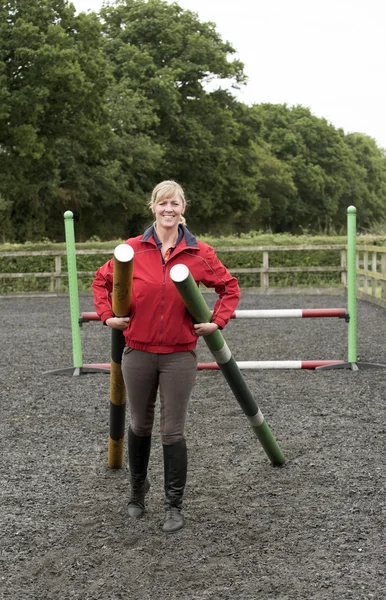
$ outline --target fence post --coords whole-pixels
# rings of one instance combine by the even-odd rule
[[[55,292],[59,294],[61,291],[61,267],[62,263],[61,256],[59,255],[55,257]]]
[[[342,250],[341,251],[341,266],[343,270],[341,272],[341,283],[344,288],[348,287],[347,286],[347,253],[345,249],[344,249]]]
[[[356,279],[356,289],[360,289],[363,283],[363,276],[359,274]],[[356,271],[360,270],[361,269],[360,258],[360,253],[358,250],[356,253]]]
[[[372,255],[372,271],[373,273],[377,273],[377,252],[373,252]],[[377,280],[374,276],[372,279],[372,294],[375,298],[377,294]]]
[[[261,277],[261,286],[264,290],[269,288],[269,273],[267,272],[262,272]],[[263,251],[263,268],[268,270],[269,266],[269,252],[267,251]]]
[[[369,268],[369,255],[368,251],[364,251],[363,262],[363,268],[365,272],[368,272]],[[365,273],[363,286],[364,288],[364,293],[368,294],[368,286],[369,280],[367,275]]]
[[[381,272],[384,277],[386,274],[386,253],[383,252],[381,258]],[[386,299],[386,281],[382,280],[381,283],[381,298]]]

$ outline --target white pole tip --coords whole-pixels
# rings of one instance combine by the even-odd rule
[[[120,262],[129,262],[133,259],[134,255],[134,251],[132,247],[130,245],[126,244],[120,244],[115,248],[114,253],[114,257]]]
[[[170,272],[170,276],[173,281],[177,283],[185,281],[189,276],[189,269],[186,265],[182,264],[178,264],[174,266],[173,266]]]

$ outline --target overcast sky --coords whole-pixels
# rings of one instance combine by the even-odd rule
[[[237,96],[244,102],[250,104],[263,102],[297,104],[309,107],[315,116],[324,117],[336,127],[342,128],[347,132],[360,132],[372,136],[382,148],[386,148],[386,0],[181,0],[177,3],[184,8],[197,12],[201,21],[213,21],[222,38],[229,41],[237,51],[237,57],[244,63],[248,81],[245,89]],[[103,0],[72,0],[78,10],[99,10]]]

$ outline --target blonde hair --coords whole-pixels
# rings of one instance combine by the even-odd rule
[[[156,185],[152,192],[151,199],[149,203],[149,208],[153,211],[156,204],[165,199],[172,198],[180,197],[185,211],[187,204],[184,191],[182,187],[176,182],[172,180],[165,180]],[[178,222],[185,225],[186,221],[182,214]]]

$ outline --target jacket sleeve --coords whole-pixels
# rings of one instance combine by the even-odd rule
[[[222,330],[229,321],[238,304],[240,297],[240,289],[236,278],[232,276],[216,255],[214,249],[210,246],[206,246],[206,254],[204,262],[204,273],[201,281],[207,288],[214,288],[219,297],[215,304],[213,312],[212,321],[218,325]]]
[[[112,304],[113,274],[114,260],[111,259],[103,265],[96,271],[96,275],[91,287],[92,287],[94,298],[94,303],[96,311],[102,322],[105,323],[106,319],[113,317]]]

